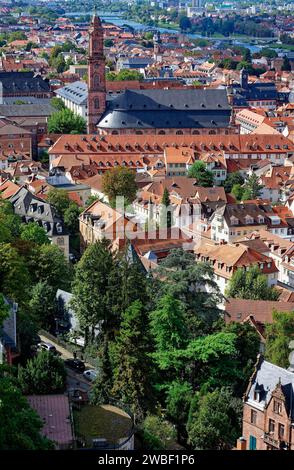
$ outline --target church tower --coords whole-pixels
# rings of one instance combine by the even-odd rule
[[[88,67],[88,109],[87,107],[88,116],[87,129],[88,133],[96,133],[97,131],[96,125],[106,108],[106,92],[105,69],[105,59],[103,51],[103,28],[99,17],[94,12],[89,31],[89,44]]]

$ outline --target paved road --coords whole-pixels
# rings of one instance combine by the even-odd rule
[[[73,358],[73,353],[70,351],[61,346],[52,340],[43,335],[40,335],[41,341],[48,342],[53,345],[54,345],[57,351],[60,352],[62,358],[65,359]],[[93,366],[90,364],[85,362],[86,369],[93,369]]]
[[[74,389],[78,389],[87,392],[91,389],[92,383],[86,380],[81,373],[76,372],[70,368],[66,367],[67,375],[67,390]],[[40,335],[41,341],[48,342],[56,347],[56,350],[61,354],[61,358],[65,360],[73,357],[72,351],[69,351],[52,340],[43,335]],[[85,362],[86,369],[93,369],[93,366]]]

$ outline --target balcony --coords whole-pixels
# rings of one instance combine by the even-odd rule
[[[273,438],[270,433],[264,433],[263,439],[265,443],[272,446],[277,448],[278,450],[280,447],[280,441]]]
[[[277,440],[272,437],[270,433],[264,433],[263,439],[266,444],[276,448],[278,450],[289,450],[289,445],[286,441],[282,440],[281,439]]]

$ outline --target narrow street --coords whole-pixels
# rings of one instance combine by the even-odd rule
[[[79,390],[87,392],[91,389],[92,383],[84,378],[83,374],[76,372],[70,368],[66,367],[67,375],[67,390],[79,389]],[[73,356],[72,352],[59,345],[58,343],[53,341],[54,340],[48,338],[44,335],[40,335],[41,341],[49,343],[55,346],[56,350],[62,355],[60,357],[64,360],[72,358]],[[86,362],[85,365],[86,369],[93,369],[93,366]]]

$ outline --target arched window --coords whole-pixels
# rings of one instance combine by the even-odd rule
[[[94,75],[94,81],[93,79],[94,86],[96,89],[99,85],[99,77],[98,75]]]
[[[118,135],[118,131],[117,130],[113,130],[112,133],[112,135]]]
[[[137,136],[138,135],[142,135],[144,133],[141,131],[136,131]]]
[[[161,130],[157,133],[160,135],[165,135],[166,134],[164,130]]]
[[[192,133],[194,135],[198,135],[201,133],[197,130],[193,130]]]
[[[177,130],[176,133],[176,135],[183,135],[183,131],[179,130]]]
[[[95,97],[97,98],[94,98],[94,107],[95,109],[99,109],[99,98]]]
[[[210,130],[209,133],[211,135],[213,135],[217,133],[213,130]]]

